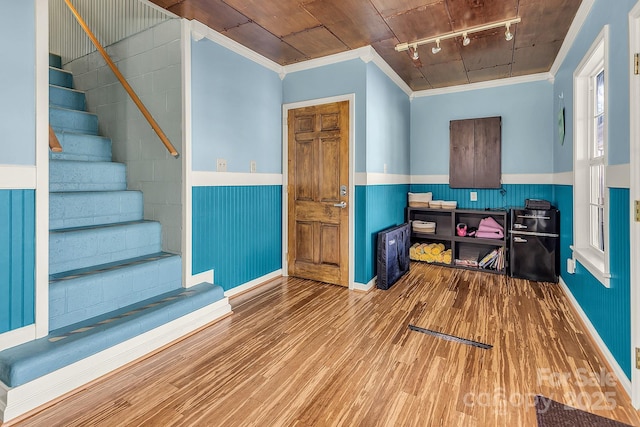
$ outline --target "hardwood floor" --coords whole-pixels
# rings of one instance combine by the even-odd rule
[[[26,426],[135,425],[285,426],[536,426],[533,396],[537,394],[630,424],[640,426],[640,420],[621,387],[616,384],[571,310],[558,285],[517,280],[494,275],[413,263],[411,272],[388,291],[352,292],[340,287],[299,279],[280,279],[233,300],[235,314],[145,360],[100,381],[18,424]],[[486,350],[411,331],[409,324],[493,345],[492,349]]]

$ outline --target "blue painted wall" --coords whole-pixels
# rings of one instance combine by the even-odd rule
[[[596,0],[589,15],[556,75],[554,86],[554,118],[561,106],[565,106],[566,118],[566,136],[564,145],[560,145],[556,131],[554,133],[556,141],[554,145],[554,172],[564,172],[573,170],[573,74],[594,41],[605,25],[610,24],[609,55],[608,71],[609,75],[608,100],[608,142],[609,146],[608,159],[610,165],[629,163],[630,118],[629,113],[629,67],[628,14],[635,4],[637,0],[617,0],[613,2],[606,0]]]
[[[610,248],[611,252],[610,269],[612,276],[610,281],[611,287],[607,289],[583,267],[578,262],[576,274],[567,274],[565,260],[573,255],[569,247],[573,242],[573,187],[558,185],[555,189],[555,202],[561,213],[561,276],[628,378],[631,378],[630,303],[630,246],[629,190],[614,188],[610,189]]]
[[[553,170],[552,162],[553,120],[552,84],[544,81],[432,96],[415,98],[411,104],[411,175],[437,175],[448,174],[449,164],[449,123],[452,120],[496,116],[502,116],[502,173],[512,174],[523,173],[547,173]]]
[[[366,65],[361,59],[354,59],[349,61],[308,70],[291,73],[286,75],[283,81],[283,103],[289,103],[349,94],[355,94],[355,172],[366,172],[366,147],[367,143],[366,126],[366,76],[367,70]]]
[[[609,234],[610,238],[610,252],[611,288],[607,289],[584,268],[579,264],[575,275],[569,275],[566,271],[566,259],[573,256],[569,246],[573,244],[573,186],[555,186],[554,198],[561,211],[562,218],[561,255],[562,277],[584,311],[627,376],[631,376],[630,308],[629,223],[629,189],[611,188],[609,204],[610,214]],[[612,2],[605,0],[596,0],[589,15],[567,55],[556,76],[554,86],[554,117],[563,106],[566,113],[566,137],[563,145],[554,131],[555,142],[553,146],[554,172],[573,171],[573,123],[574,119],[573,90],[573,73],[606,23],[610,25],[609,41],[608,86],[608,161],[610,165],[629,163],[630,118],[629,110],[628,13],[635,4],[636,0],[623,0]]]
[[[216,158],[226,158],[228,172],[250,172],[250,161],[256,161],[258,173],[281,173],[282,153],[282,84],[279,75],[207,39],[196,42],[192,42],[192,96],[193,170],[202,171],[216,171]]]
[[[195,274],[214,268],[214,282],[227,290],[280,269],[282,265],[282,218],[281,214],[282,200],[282,186],[241,186],[236,187],[193,187],[193,260],[192,270]]]
[[[356,237],[355,250],[356,254],[355,281],[364,284],[368,283],[377,273],[375,266],[376,260],[376,241],[378,232],[395,225],[404,223],[404,209],[407,204],[407,193],[410,185],[374,185],[372,186],[356,186]]]
[[[366,66],[366,94],[366,139],[366,171],[372,173],[383,173],[386,162],[388,174],[397,174],[408,175],[410,171],[410,115],[411,105],[409,97],[371,61]]]
[[[0,15],[0,51],[4,59],[3,65],[0,69],[0,123],[1,146],[0,153],[0,164],[35,165],[35,9],[33,0],[14,1],[10,0],[0,0],[0,7],[3,12]]]
[[[0,260],[0,333],[26,326],[34,323],[35,291],[35,190],[0,190],[0,251],[1,255]]]

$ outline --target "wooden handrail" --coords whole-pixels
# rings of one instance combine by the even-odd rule
[[[178,158],[179,154],[145,106],[119,70],[95,36],[91,31],[86,23],[72,4],[70,0],[65,0],[65,2],[73,14],[80,25],[91,40],[106,62],[136,105],[158,136],[167,149],[173,157]]]
[[[49,146],[52,152],[62,152],[63,150],[62,146],[61,146],[57,137],[52,127],[50,125],[49,128]]]

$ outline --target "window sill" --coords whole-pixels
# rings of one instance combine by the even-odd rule
[[[573,256],[581,265],[585,267],[587,271],[599,281],[607,288],[610,288],[610,280],[611,276],[605,265],[604,255],[591,248],[577,248],[572,246]]]

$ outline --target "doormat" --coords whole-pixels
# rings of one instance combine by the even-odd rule
[[[536,415],[538,427],[572,427],[576,426],[585,427],[632,427],[626,424],[606,418],[571,407],[536,394],[535,399]]]
[[[494,346],[491,345],[451,335],[428,329],[423,328],[409,324],[409,329],[415,331],[450,341],[465,344],[484,349],[490,349]]]

